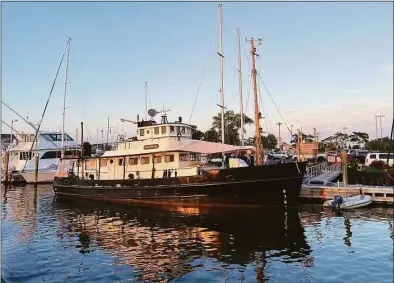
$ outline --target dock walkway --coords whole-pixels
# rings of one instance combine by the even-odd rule
[[[333,181],[340,176],[342,172],[340,163],[337,163],[330,165],[326,162],[324,162],[313,166],[307,167],[306,173],[304,179],[303,184],[308,185],[327,185]]]

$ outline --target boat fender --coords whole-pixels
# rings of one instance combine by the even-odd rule
[[[327,198],[327,192],[324,190],[322,190],[322,194],[321,192],[322,198],[326,200]]]

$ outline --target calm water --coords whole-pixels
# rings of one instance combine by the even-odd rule
[[[31,187],[2,189],[2,282],[208,282],[374,282],[381,283],[393,281],[393,208],[374,208],[362,209],[337,216],[319,206],[304,206],[286,211],[279,209],[200,211],[195,209],[159,210],[55,198],[51,186],[35,188]]]

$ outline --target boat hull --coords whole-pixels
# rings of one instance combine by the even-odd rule
[[[97,180],[79,179],[75,177],[55,177],[53,185],[55,193],[60,195],[122,203],[136,203],[152,205],[178,205],[182,204],[190,206],[263,206],[296,206],[299,198],[303,177],[306,167],[305,161],[296,163],[289,163],[241,168],[235,168],[207,171],[198,176],[131,180]]]

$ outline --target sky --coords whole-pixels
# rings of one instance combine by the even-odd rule
[[[185,122],[197,125],[203,131],[211,126],[212,117],[220,111],[220,87],[218,15],[218,2],[171,2],[165,3],[141,2],[2,2],[2,100],[23,116],[36,124],[40,120],[69,35],[71,42],[66,104],[65,129],[73,138],[83,121],[85,140],[93,142],[105,138],[108,119],[111,127],[110,140],[118,135],[135,136],[136,125],[120,122],[121,118],[136,120],[137,115],[145,116],[145,81],[147,85],[149,108],[172,110],[168,112],[168,120],[177,120],[180,115]],[[260,94],[260,108],[266,117],[262,122],[263,130],[278,136],[278,122],[282,122],[281,134],[285,141],[291,136],[286,128],[293,124],[293,132],[302,127],[305,133],[312,133],[314,126],[322,138],[338,132],[363,131],[375,138],[375,114],[386,115],[382,120],[383,137],[390,135],[393,112],[393,4],[388,2],[326,2],[322,3],[260,2],[236,3],[224,2],[223,7],[224,98],[226,108],[239,112],[240,106],[238,88],[236,27],[241,30],[241,41],[244,111],[253,119],[253,91],[250,85],[251,62],[250,45],[246,38],[264,38],[257,50],[258,87]],[[41,126],[42,130],[61,130],[65,75],[65,62],[63,62]],[[15,129],[24,132],[31,131],[30,127],[2,104],[2,120],[9,124],[16,118]],[[247,127],[247,135],[253,135],[254,127]],[[2,124],[2,133],[10,133],[9,129]]]

